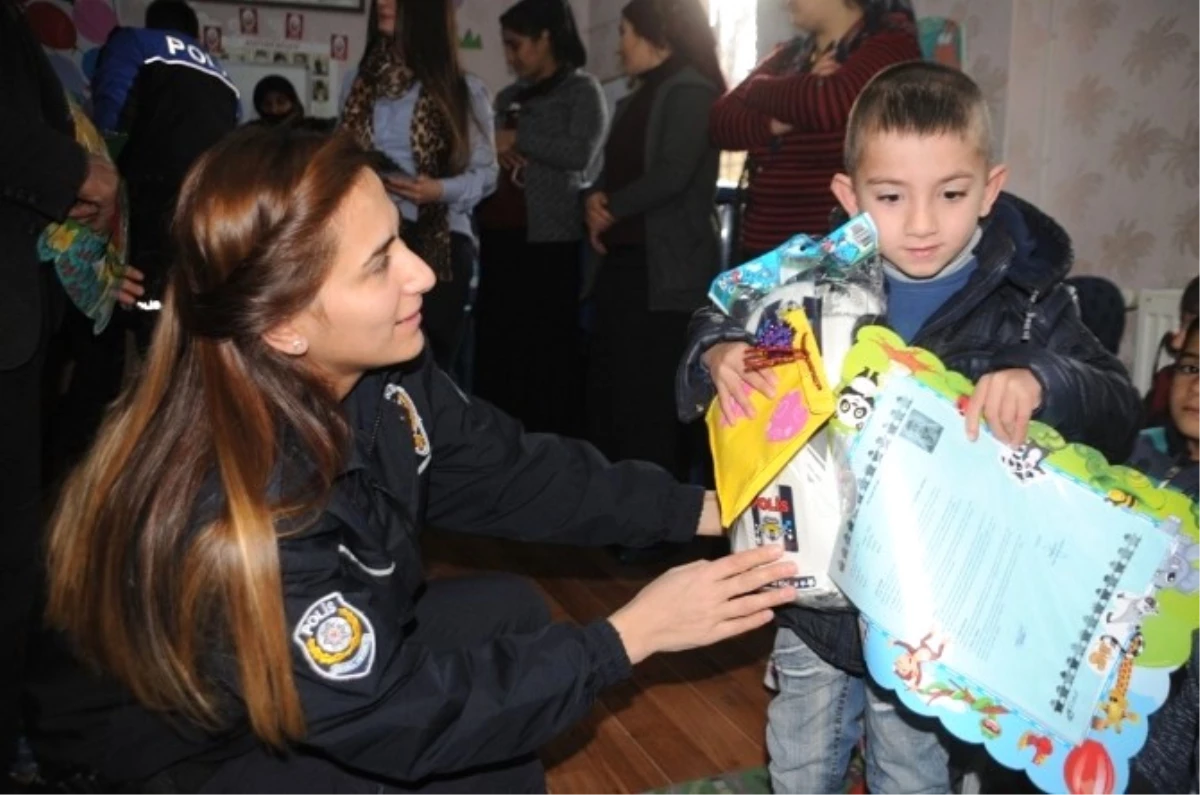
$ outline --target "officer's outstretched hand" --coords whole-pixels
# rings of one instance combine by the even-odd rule
[[[709,645],[767,624],[774,617],[771,608],[793,601],[794,588],[774,588],[758,593],[754,593],[767,584],[797,574],[794,563],[775,562],[782,554],[782,546],[766,546],[737,553],[715,561],[702,560],[671,569],[643,588],[633,600],[614,614],[609,620],[621,637],[630,660],[635,664],[657,652],[678,651]]]

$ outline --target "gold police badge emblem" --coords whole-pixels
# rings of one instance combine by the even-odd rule
[[[376,638],[374,629],[367,616],[348,602],[340,592],[332,592],[311,604],[297,623],[292,636],[306,662],[322,678],[338,681],[358,679],[370,674],[376,654]]]

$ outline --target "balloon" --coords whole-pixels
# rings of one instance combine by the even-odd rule
[[[1116,781],[1114,765],[1104,746],[1093,740],[1085,740],[1082,744],[1072,749],[1067,756],[1064,767],[1064,775],[1069,791],[1076,795],[1087,793],[1113,793]]]
[[[85,38],[98,44],[103,44],[111,31],[117,24],[116,14],[111,4],[105,0],[76,0],[73,15],[76,26],[80,34]]]
[[[92,80],[99,57],[101,49],[100,47],[93,47],[82,54],[81,62],[83,73],[89,82]]]
[[[88,84],[78,64],[70,57],[57,53],[49,53],[48,57],[64,89],[82,102],[86,98],[88,91]]]
[[[50,48],[67,50],[75,48],[77,35],[75,28],[68,15],[57,6],[44,0],[37,0],[28,5],[25,12],[30,25],[38,39],[43,45]]]

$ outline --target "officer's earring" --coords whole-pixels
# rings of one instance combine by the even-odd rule
[[[303,355],[307,349],[307,344],[305,340],[300,338],[292,340],[291,348],[294,355]]]

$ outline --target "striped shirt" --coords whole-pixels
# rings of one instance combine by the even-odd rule
[[[920,48],[910,19],[894,15],[895,22],[868,35],[860,29],[850,31],[843,40],[849,44],[839,50],[840,67],[826,77],[809,74],[807,64],[796,70],[796,46],[784,46],[766,59],[750,76],[715,104],[710,119],[710,134],[714,144],[725,150],[749,152],[751,165],[748,202],[743,218],[741,247],[750,250],[768,250],[801,232],[819,237],[828,232],[830,213],[836,202],[829,188],[833,175],[843,169],[843,141],[850,108],[861,89],[878,72],[889,65],[922,58]],[[791,133],[777,137],[770,133],[771,118],[793,126]]]

